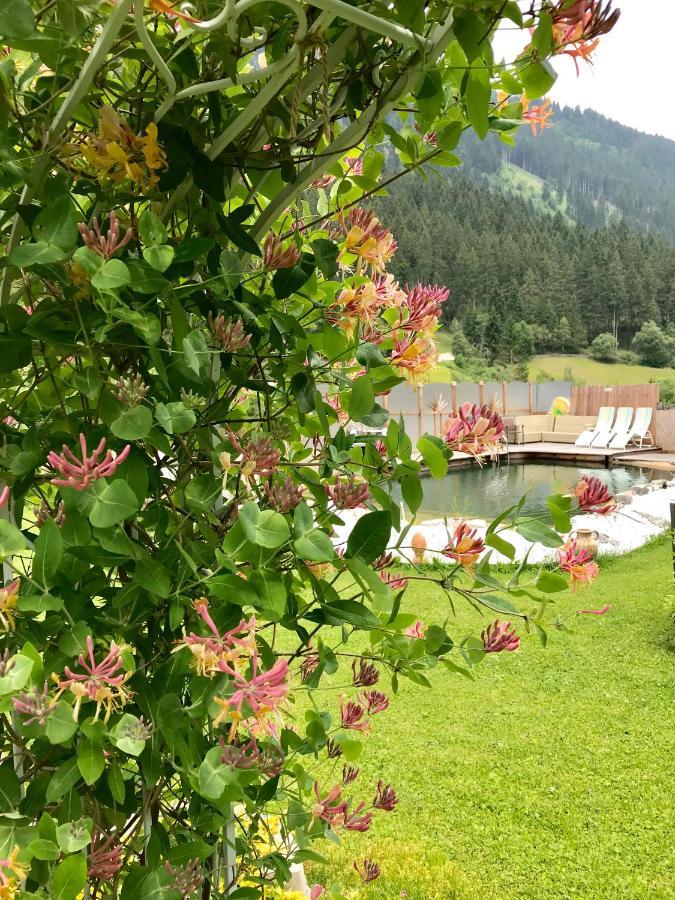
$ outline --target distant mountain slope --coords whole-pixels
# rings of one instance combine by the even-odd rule
[[[493,135],[483,143],[474,138],[464,141],[459,150],[465,172],[474,177],[485,177],[493,187],[534,200],[538,207],[562,212],[569,218],[594,228],[624,220],[629,227],[657,231],[672,239],[675,234],[675,142],[657,136],[647,135],[606,118],[593,111],[556,107],[552,127],[535,137],[525,128],[518,134],[516,148],[507,147]]]

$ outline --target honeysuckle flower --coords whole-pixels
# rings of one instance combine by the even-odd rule
[[[313,181],[311,186],[318,189],[325,188],[330,186],[336,181],[336,177],[329,173],[328,173],[321,176]]]
[[[297,507],[303,499],[303,486],[294,484],[290,476],[287,476],[283,483],[265,484],[265,491],[273,509],[281,513],[288,513]]]
[[[570,496],[577,498],[578,507],[580,511],[602,515],[606,515],[614,510],[616,502],[605,484],[596,476],[588,476],[578,483]]]
[[[481,634],[484,646],[484,653],[495,653],[505,651],[512,652],[518,649],[520,644],[520,638],[515,631],[510,622],[501,622],[495,619],[495,622],[487,627]]]
[[[249,345],[251,339],[251,335],[246,333],[241,320],[233,320],[225,317],[221,314],[214,318],[210,312],[207,319],[210,331],[223,352],[231,354],[243,349]]]
[[[428,331],[436,326],[442,310],[442,306],[449,296],[449,289],[436,285],[423,285],[419,283],[411,288],[406,287],[407,294],[404,304],[401,308],[401,312],[404,317],[399,326],[407,331]]]
[[[52,479],[51,483],[59,487],[68,487],[78,491],[83,491],[98,479],[114,474],[116,470],[127,457],[131,450],[131,445],[126,445],[122,451],[115,456],[111,450],[107,450],[105,456],[101,459],[107,441],[103,437],[95,450],[90,454],[88,450],[85,436],[81,432],[80,437],[81,461],[64,443],[62,453],[51,451],[48,455],[47,459],[52,468],[58,472],[61,477]]]
[[[357,482],[353,475],[346,481],[342,481],[336,476],[334,485],[326,484],[325,489],[330,499],[334,504],[336,508],[342,510],[363,507],[369,496],[369,487],[367,482]]]
[[[253,717],[248,727],[251,733],[259,732],[267,734],[274,734],[274,726],[268,715],[277,711],[288,695],[290,689],[288,661],[284,659],[278,659],[268,671],[260,671],[257,649],[251,655],[251,675],[248,677],[221,657],[218,664],[220,671],[230,675],[236,690],[228,697],[216,697],[214,702],[222,708],[214,720],[216,725],[227,716],[231,719],[230,740],[235,736],[239,724],[243,719]]]
[[[265,239],[263,247],[263,266],[268,271],[291,268],[299,262],[301,255],[299,250],[295,244],[291,243],[284,247],[282,239],[278,236],[270,232]]]
[[[255,637],[256,621],[253,616],[247,621],[242,619],[238,625],[221,635],[210,614],[208,600],[204,598],[200,598],[194,602],[193,607],[208,627],[212,634],[206,636],[183,632],[183,639],[177,642],[174,653],[185,647],[193,654],[197,671],[202,675],[211,676],[218,674],[221,670],[220,665],[221,660],[231,665],[237,665],[241,659],[248,660],[256,650]]]
[[[374,881],[380,876],[381,872],[380,866],[377,863],[370,859],[364,859],[363,864],[360,865],[355,861],[352,866],[359,876],[363,884],[368,884]]]
[[[414,639],[425,639],[426,635],[427,627],[422,621],[418,620],[405,630],[405,635]]]
[[[366,711],[363,706],[353,701],[348,701],[341,705],[340,711],[342,728],[355,730],[367,734],[370,730],[370,723],[366,716]]]
[[[112,392],[116,399],[126,406],[132,408],[140,405],[147,396],[150,390],[149,386],[145,384],[141,375],[138,372],[133,378],[129,377],[121,377],[115,382],[115,386]]]
[[[577,615],[593,615],[600,616],[606,614],[611,607],[607,604],[599,609],[592,610],[586,609],[581,610],[577,610]]]
[[[320,658],[318,653],[314,651],[311,651],[304,657],[300,667],[301,679],[303,683],[307,681],[320,665]]]
[[[377,292],[374,282],[370,281],[359,285],[348,287],[342,290],[326,314],[328,321],[345,331],[351,338],[358,326],[361,330],[362,337],[365,329],[377,330],[374,321],[383,304],[383,302]]]
[[[400,590],[408,586],[408,579],[404,577],[399,577],[385,571],[381,571],[379,574],[380,579],[394,591]]]
[[[342,756],[342,750],[339,744],[330,738],[328,738],[326,742],[326,749],[327,755],[329,759],[334,759],[338,758]]]
[[[20,585],[20,580],[17,578],[0,589],[0,623],[5,631],[11,631],[15,630],[16,609]]]
[[[494,453],[501,445],[504,439],[504,424],[498,413],[486,405],[482,407],[467,402],[458,408],[457,412],[449,417],[445,424],[445,444],[454,451],[464,452],[476,456],[486,453]]]
[[[9,485],[5,485],[0,493],[0,508],[6,506],[10,498],[11,489],[10,489]]]
[[[117,183],[129,180],[143,190],[154,186],[159,178],[157,172],[166,167],[166,158],[157,141],[158,132],[156,123],[152,122],[147,126],[144,135],[135,135],[126,121],[117,114],[111,107],[105,106],[99,111],[99,126],[97,134],[89,134],[82,146],[82,153],[102,185],[110,181]]]
[[[122,846],[117,836],[113,834],[106,836],[97,831],[93,838],[87,862],[87,874],[89,878],[107,880],[112,879],[121,868],[123,863],[121,854]]]
[[[466,569],[471,569],[478,561],[485,548],[484,540],[479,536],[476,528],[471,528],[467,522],[463,521],[456,526],[452,537],[442,552],[444,556],[455,561]]]
[[[336,412],[339,424],[343,424],[348,420],[349,416],[344,410],[342,406],[338,395],[326,395],[323,399],[328,406]]]
[[[343,818],[343,823],[346,830],[364,833],[370,829],[373,817],[373,812],[364,812],[365,808],[365,804],[361,803],[350,813],[346,807]]]
[[[311,887],[309,896],[311,900],[319,900],[319,898],[325,894],[325,889],[321,884],[316,884]]]
[[[406,302],[407,296],[406,292],[402,290],[393,275],[385,273],[375,274],[372,280],[379,303],[381,308],[395,307],[397,308]]]
[[[539,134],[546,128],[552,127],[549,121],[553,114],[551,106],[551,100],[547,98],[540,105],[531,106],[524,96],[522,100],[523,110],[523,120],[529,124],[533,135]]]
[[[154,11],[165,15],[169,18],[177,18],[190,23],[197,23],[201,20],[195,18],[180,10],[175,9],[173,4],[165,0],[148,0],[148,7]]]
[[[357,157],[347,156],[344,161],[347,167],[347,174],[350,176],[361,176],[363,173],[363,157]]]
[[[389,567],[394,563],[395,559],[394,555],[390,552],[384,552],[371,563],[372,568],[376,571],[380,571]]]
[[[599,573],[599,567],[592,559],[592,553],[588,550],[579,546],[575,540],[568,540],[564,546],[558,552],[559,567],[562,571],[570,575],[572,589],[576,590],[585,584],[589,584],[596,579]]]
[[[0,896],[1,900],[12,900],[14,897],[21,881],[25,878],[28,872],[28,867],[18,862],[18,856],[21,849],[15,845],[7,858],[0,858]]]
[[[394,337],[394,347],[390,362],[395,367],[403,369],[405,373],[414,384],[429,373],[437,365],[438,355],[436,345],[429,335],[423,334],[417,334],[413,336],[406,336],[402,338]]]
[[[345,765],[343,766],[342,783],[344,787],[355,781],[359,774],[360,770],[359,768],[353,766]]]
[[[236,451],[242,457],[237,466],[244,477],[258,476],[266,479],[274,473],[281,458],[281,451],[274,447],[272,440],[269,436],[264,435],[248,440],[244,443],[240,443],[239,438],[234,432],[228,429],[229,438]]]
[[[361,274],[364,267],[370,268],[372,274],[384,272],[386,265],[396,252],[397,245],[390,231],[381,224],[379,219],[374,212],[356,207],[351,209],[347,216],[341,215],[340,223],[345,234],[344,245],[338,257],[339,262],[343,260],[346,255],[351,254],[356,256],[358,260],[356,273]]]
[[[390,701],[383,693],[374,690],[372,691],[365,691],[358,695],[358,701],[365,706],[368,715],[372,716],[384,711],[389,707]]]
[[[320,820],[324,821],[335,828],[343,818],[347,809],[347,803],[341,800],[341,786],[335,785],[322,799],[318,782],[314,782],[313,788],[316,800],[312,808],[312,821]]]
[[[30,692],[22,692],[13,698],[13,706],[16,713],[27,717],[24,723],[27,726],[36,723],[41,727],[45,726],[50,713],[54,707],[56,701],[50,697],[48,689],[48,682],[45,681],[42,690],[36,687]]]
[[[375,797],[373,803],[373,808],[385,811],[393,811],[398,803],[398,798],[396,792],[392,786],[381,781],[378,781]]]
[[[117,250],[122,249],[130,240],[132,236],[132,229],[127,229],[124,235],[120,240],[120,229],[118,220],[115,212],[111,210],[109,218],[110,222],[107,235],[103,235],[97,218],[93,217],[91,228],[84,223],[78,223],[78,229],[83,240],[85,246],[107,260],[111,258]]]
[[[131,697],[131,693],[124,685],[131,676],[131,672],[121,673],[123,666],[120,649],[113,640],[110,645],[109,651],[101,662],[96,663],[92,636],[86,638],[87,658],[81,653],[77,661],[85,673],[73,672],[67,665],[64,670],[64,679],[53,674],[58,689],[57,698],[68,689],[76,699],[73,710],[73,719],[77,722],[81,702],[96,702],[95,720],[99,717],[101,710],[105,710],[104,722],[108,721],[113,711],[125,705]]]
[[[372,686],[379,681],[380,675],[374,664],[363,657],[352,662],[352,682],[353,686],[366,687]]]
[[[578,77],[580,73],[578,61],[583,60],[592,65],[591,55],[598,47],[601,36],[612,30],[620,16],[620,10],[612,11],[612,0],[582,0],[568,5],[565,0],[561,0],[551,12],[554,52],[558,55],[568,55],[573,59]]]
[[[167,885],[167,889],[175,891],[179,894],[180,900],[190,900],[196,891],[202,886],[204,879],[203,871],[199,859],[195,858],[182,867],[174,867],[168,862],[164,862],[164,867],[173,880],[171,883]]]

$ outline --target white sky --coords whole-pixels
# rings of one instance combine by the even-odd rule
[[[562,55],[552,62],[560,76],[549,96],[560,104],[591,108],[610,118],[648,133],[659,134],[675,140],[675,105],[671,83],[675,61],[673,38],[675,31],[675,0],[615,0],[613,8],[620,8],[622,13],[618,23],[610,34],[603,36],[595,53],[593,68],[580,61],[581,75],[577,78],[573,59]],[[522,48],[523,34],[511,32],[499,36],[496,51],[512,60]]]

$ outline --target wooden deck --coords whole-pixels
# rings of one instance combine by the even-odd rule
[[[573,444],[550,442],[536,442],[524,444],[513,444],[497,453],[498,458],[511,461],[540,460],[558,461],[569,463],[583,463],[599,465],[609,469],[613,464],[651,466],[655,463],[654,468],[675,467],[675,454],[662,453],[658,449],[636,448],[617,450],[605,448],[581,448]],[[456,452],[449,463],[450,468],[469,465],[476,460],[469,454]]]

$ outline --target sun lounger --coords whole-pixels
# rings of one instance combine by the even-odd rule
[[[614,419],[615,407],[601,407],[594,427],[586,430],[576,439],[575,445],[582,447],[590,447],[594,439],[601,433],[611,430]]]
[[[654,446],[654,440],[649,428],[653,414],[652,407],[643,407],[637,409],[630,436],[628,443],[637,445],[641,449],[645,440],[647,438],[650,446]]]
[[[612,446],[612,442],[616,436],[618,440],[617,447],[626,446],[621,444],[621,440],[627,441],[630,434],[634,411],[632,407],[620,407],[617,412],[615,421],[611,429],[599,432],[593,440],[591,446],[595,448],[606,448]]]

